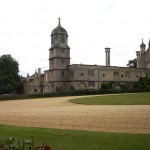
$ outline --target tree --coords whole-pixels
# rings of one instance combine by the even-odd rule
[[[2,55],[0,58],[0,94],[7,94],[17,92],[18,87],[20,86],[21,80],[20,76],[18,75],[19,71],[19,65],[17,61],[13,58],[12,59],[11,55],[7,54],[8,55]]]
[[[133,59],[135,60],[129,60],[127,66],[131,68],[137,68],[137,59]]]
[[[138,84],[140,88],[150,88],[150,78],[146,77],[140,77],[138,81]]]

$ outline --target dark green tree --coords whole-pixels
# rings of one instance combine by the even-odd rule
[[[12,59],[11,55],[7,54],[8,55],[2,55],[0,58],[0,94],[7,94],[17,92],[18,88],[18,85],[19,87],[21,83],[21,79],[19,75],[18,76],[19,70],[19,65],[17,61],[13,58]]]
[[[127,66],[131,68],[137,68],[137,59],[132,59],[134,60],[129,60]]]
[[[150,88],[150,78],[146,77],[140,77],[138,81],[138,84],[140,88]]]
[[[112,89],[112,83],[111,82],[109,83],[102,83],[101,85],[101,89],[105,90]]]

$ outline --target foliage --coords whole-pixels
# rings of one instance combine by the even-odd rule
[[[8,138],[2,141],[0,141],[0,150],[26,150],[24,149],[33,150],[51,150],[50,146],[49,145],[44,143],[40,145],[35,143],[35,138],[33,138],[26,140],[23,139],[23,140],[12,137],[10,138]]]
[[[102,91],[104,89],[112,89],[112,83],[102,83],[101,86]]]
[[[8,55],[2,55],[0,58],[0,94],[7,94],[16,92],[18,87],[20,84],[21,80],[19,74],[18,76],[19,70],[19,65],[17,61],[13,58],[12,59],[11,55],[7,54]]]
[[[82,90],[70,91],[66,92],[52,93],[36,93],[28,95],[26,94],[16,94],[8,95],[10,94],[6,95],[0,95],[0,101],[3,100],[8,100],[25,99],[42,98],[53,97],[57,97],[70,96],[74,96],[91,95],[95,95],[108,94],[125,93],[133,93],[146,92],[150,92],[150,88],[139,88],[139,85],[137,85],[136,88],[132,89],[123,88],[121,89],[101,89],[97,91],[96,90],[94,91]]]
[[[134,60],[129,60],[127,66],[131,68],[137,68],[137,59],[132,59]]]
[[[138,81],[138,84],[140,88],[150,88],[150,78],[146,77],[140,77]]]
[[[12,57],[12,56],[8,54],[6,55],[2,55],[0,58],[0,94],[8,94],[16,92],[22,93],[23,89],[23,87],[21,81],[21,77],[18,75],[19,71],[19,65],[17,61],[13,58]]]

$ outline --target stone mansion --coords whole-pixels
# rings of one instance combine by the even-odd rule
[[[31,76],[27,75],[25,79],[24,85],[26,93],[34,92],[45,93],[74,90],[97,90],[101,89],[101,83],[112,83],[113,88],[120,88],[122,84],[129,88],[133,87],[134,83],[138,81],[140,77],[150,77],[150,40],[149,42],[148,49],[146,49],[146,45],[144,44],[143,39],[140,46],[140,50],[136,52],[137,58],[137,68],[122,67],[110,66],[110,48],[105,48],[106,58],[106,66],[98,65],[94,65],[74,64],[70,64],[70,48],[68,45],[68,34],[66,30],[62,27],[59,18],[58,26],[52,30],[51,35],[51,46],[49,50],[49,69],[44,71],[44,74],[41,74],[40,68]]]

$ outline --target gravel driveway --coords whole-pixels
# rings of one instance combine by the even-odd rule
[[[74,104],[67,101],[67,100],[72,99],[78,97],[60,97],[58,98],[54,98],[32,99],[22,100],[4,101],[0,101],[0,124],[4,124],[22,126],[36,127],[55,128],[64,129],[87,130],[93,131],[114,132],[118,132],[141,133],[150,133],[150,105],[84,105]]]

